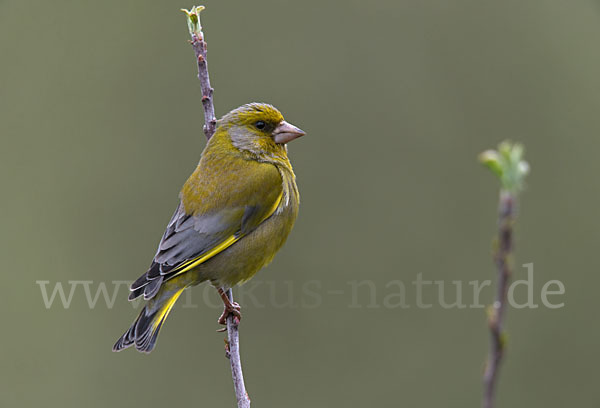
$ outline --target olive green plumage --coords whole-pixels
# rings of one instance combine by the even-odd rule
[[[216,132],[206,145],[197,168],[187,180],[180,194],[180,202],[161,240],[158,250],[148,271],[132,284],[130,299],[143,295],[148,301],[135,322],[113,347],[114,352],[133,345],[140,351],[149,352],[154,348],[159,330],[175,302],[185,288],[207,281],[216,287],[226,289],[250,279],[253,275],[270,262],[284,243],[296,220],[299,204],[299,195],[293,170],[288,158],[286,143],[305,133],[286,122],[280,112],[270,105],[253,103],[241,107],[227,114],[218,122]]]

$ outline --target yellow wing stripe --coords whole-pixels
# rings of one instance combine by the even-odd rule
[[[183,291],[187,286],[184,286],[177,291],[161,308],[159,313],[153,321],[153,331],[155,331],[160,324],[166,319],[173,306]]]
[[[200,257],[193,260],[189,261],[187,266],[177,272],[175,276],[190,270],[197,266],[221,252],[226,249],[242,237],[231,236],[216,246],[210,251]]]
[[[174,276],[176,276],[188,271],[203,263],[226,249],[232,245],[244,236],[240,234],[239,236],[232,235],[217,245],[209,251],[199,257],[185,262],[179,266],[180,270],[176,272]],[[281,192],[270,211],[261,221],[261,223],[263,222],[275,213],[281,202],[283,197],[283,192]]]

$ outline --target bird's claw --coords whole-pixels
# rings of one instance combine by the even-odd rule
[[[233,302],[229,305],[225,305],[224,310],[217,322],[222,325],[227,325],[227,318],[231,315],[233,315],[233,322],[235,326],[239,325],[242,316],[241,313],[241,307],[237,302]]]

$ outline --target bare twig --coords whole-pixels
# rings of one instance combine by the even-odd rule
[[[207,64],[207,46],[204,39],[204,35],[200,21],[200,13],[204,8],[204,6],[192,7],[190,11],[182,9],[183,12],[187,14],[189,31],[192,38],[190,42],[193,48],[196,58],[198,69],[198,77],[200,81],[205,122],[203,129],[207,140],[211,138],[215,131],[216,127],[216,120],[213,101],[213,89],[210,84],[209,74]]]
[[[513,247],[513,227],[516,216],[517,197],[519,192],[523,187],[524,179],[529,170],[528,164],[522,159],[523,149],[521,145],[505,142],[499,145],[498,151],[486,151],[480,155],[480,161],[493,171],[500,179],[502,186],[500,193],[498,213],[498,234],[496,251],[494,256],[498,277],[498,285],[496,298],[494,303],[488,310],[488,321],[490,332],[490,349],[484,375],[484,393],[482,403],[482,408],[493,408],[494,404],[499,372],[499,367],[505,353],[506,342],[503,327],[506,310],[508,288],[512,272],[511,267],[511,262]]]
[[[187,17],[188,26],[192,40],[190,42],[195,53],[198,67],[198,77],[200,81],[202,93],[202,100],[205,122],[203,129],[208,141],[213,135],[216,128],[216,120],[213,101],[213,90],[210,84],[209,75],[207,65],[207,48],[200,21],[200,12],[205,8],[202,6],[197,6],[189,10],[181,10],[186,13]],[[250,408],[250,401],[244,383],[239,347],[239,333],[238,326],[234,321],[234,317],[230,314],[227,318],[227,329],[228,333],[227,352],[226,356],[230,361],[233,383],[237,400],[238,408]],[[228,289],[227,295],[231,302],[233,302],[233,297],[232,290]]]
[[[504,354],[505,341],[503,331],[503,324],[506,308],[507,292],[511,274],[510,258],[513,244],[512,244],[515,198],[508,191],[502,191],[499,199],[498,239],[497,250],[495,256],[495,260],[498,276],[498,285],[495,303],[489,309],[488,323],[490,330],[490,350],[484,375],[484,387],[483,408],[492,408],[493,406],[500,362]]]
[[[239,333],[238,326],[234,321],[233,315],[229,315],[227,319],[228,343],[228,351],[227,356],[230,360],[231,369],[238,406],[238,408],[250,408],[250,400],[246,391],[240,359],[239,340]],[[229,289],[226,294],[232,303],[233,301],[232,289]]]

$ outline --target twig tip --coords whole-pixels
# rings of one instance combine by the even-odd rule
[[[201,38],[203,37],[202,32],[202,27],[200,21],[200,12],[206,8],[203,6],[193,6],[190,10],[184,9],[179,9],[184,13],[185,13],[187,17],[187,21],[189,32],[192,37],[197,36],[195,37]]]
[[[523,159],[524,151],[523,145],[518,143],[512,143],[508,141],[500,143],[497,150],[487,150],[479,154],[478,158],[481,163],[492,171],[500,180],[503,188],[511,193],[515,194],[523,189],[525,176],[529,173],[530,168],[528,163]]]

